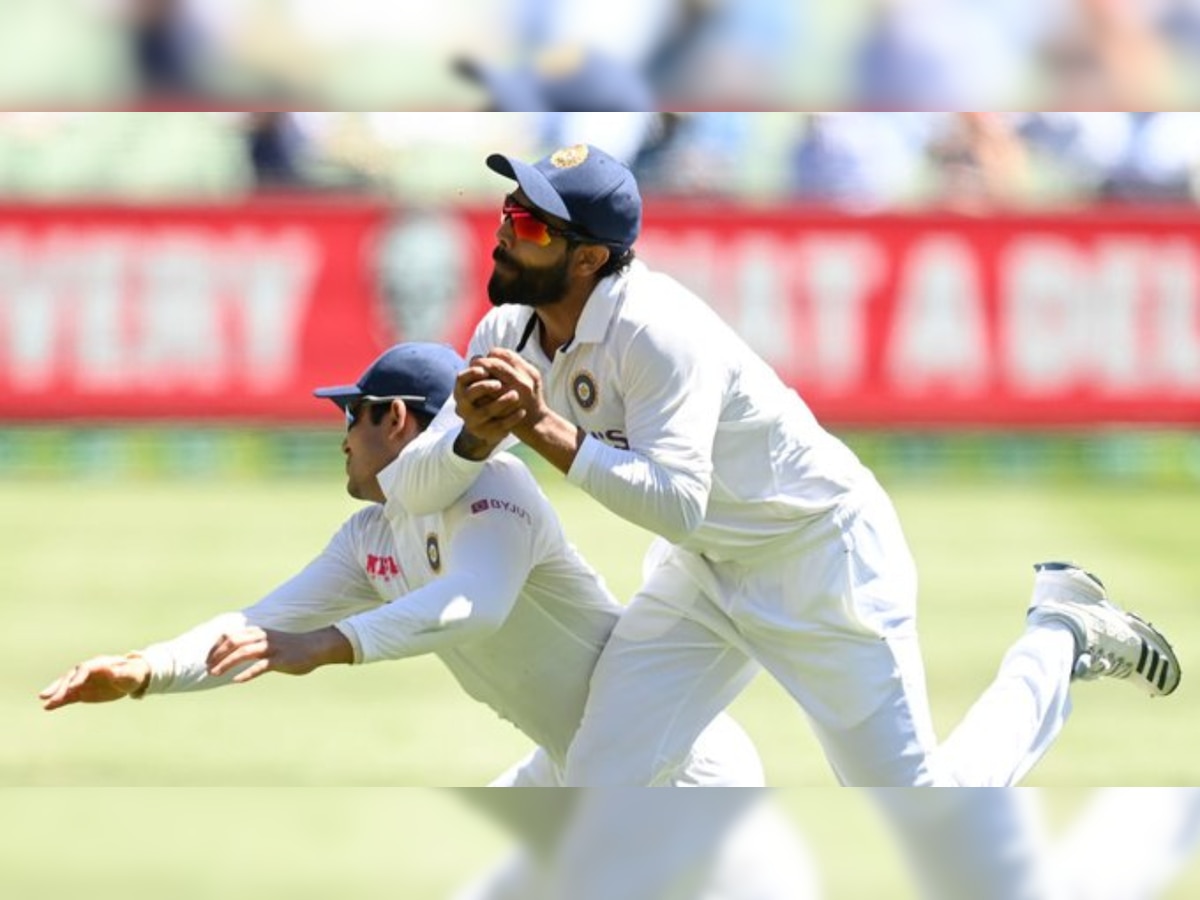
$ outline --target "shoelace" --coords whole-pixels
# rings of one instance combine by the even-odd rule
[[[1109,654],[1104,654],[1097,651],[1082,654],[1077,661],[1074,670],[1074,675],[1077,679],[1086,680],[1095,680],[1103,677],[1126,678],[1132,671],[1132,664],[1115,658]]]
[[[1088,648],[1087,655],[1091,657],[1090,668],[1097,672],[1091,677],[1102,677],[1126,678],[1134,671],[1134,663],[1128,652],[1124,652],[1127,648],[1120,647],[1121,637],[1109,628],[1102,626],[1099,630],[1094,645]],[[1116,645],[1110,648],[1103,647],[1105,637]]]
[[[1142,642],[1129,625],[1129,617],[1105,603],[1101,604],[1110,611],[1117,614],[1121,621],[1120,626],[1106,617],[1095,623],[1095,629],[1088,652],[1103,662],[1108,668],[1107,674],[1113,677],[1125,678],[1134,670],[1136,659],[1142,648]]]
[[[1133,670],[1133,664],[1129,660],[1120,658],[1112,654],[1099,650],[1093,657],[1094,661],[1098,656],[1098,661],[1104,667],[1103,675],[1116,678],[1126,678]]]

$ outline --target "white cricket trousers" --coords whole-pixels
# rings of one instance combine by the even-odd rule
[[[815,866],[807,846],[791,822],[775,806],[768,792],[751,789],[708,791],[658,791],[640,787],[573,791],[574,806],[565,816],[558,802],[546,811],[561,838],[551,846],[521,846],[501,865],[455,896],[455,900],[797,900],[817,900],[820,896]],[[537,803],[550,792],[521,792]]]
[[[1001,786],[1016,783],[1048,748],[1067,718],[1074,644],[1068,631],[1057,626],[1028,629],[1004,658],[999,675],[940,749],[934,735],[916,626],[917,572],[891,501],[874,481],[856,490],[836,511],[805,525],[785,547],[773,547],[770,553],[717,563],[659,540],[648,551],[644,583],[614,630],[595,671],[583,720],[566,759],[565,782],[574,786],[664,785],[674,782],[699,732],[764,668],[789,692],[808,718],[840,783],[863,786]]]
[[[760,788],[765,786],[765,776],[761,759],[752,740],[729,714],[721,713],[705,727],[689,749],[681,763],[673,768],[671,778],[660,786],[689,787]],[[567,786],[563,767],[543,747],[538,747],[528,755],[490,783],[489,787],[545,788]]]

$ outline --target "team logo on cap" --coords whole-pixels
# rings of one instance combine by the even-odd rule
[[[595,405],[597,398],[597,389],[594,377],[590,372],[582,371],[575,375],[572,381],[572,390],[577,403],[585,410],[589,410]]]
[[[589,151],[587,145],[580,144],[561,149],[551,155],[550,161],[553,166],[561,169],[572,168],[580,165],[587,159]]]
[[[440,547],[437,535],[434,533],[429,533],[426,538],[426,547],[427,559],[431,568],[435,573],[440,572],[441,564],[441,558]]]

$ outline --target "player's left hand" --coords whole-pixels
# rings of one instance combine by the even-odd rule
[[[293,675],[304,675],[323,665],[353,662],[353,650],[345,637],[333,626],[314,631],[301,633],[291,633],[251,626],[223,635],[211,648],[206,661],[209,675],[219,677],[240,666],[251,663],[231,679],[235,683],[246,683],[270,670]]]

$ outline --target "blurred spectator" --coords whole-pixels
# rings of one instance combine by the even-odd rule
[[[1136,202],[1185,201],[1196,198],[1196,181],[1200,168],[1200,115],[1193,113],[1136,112],[1047,112],[1022,114],[1015,121],[1030,148],[1050,170],[1049,179],[1057,180],[1057,199],[1066,199]]]
[[[931,200],[939,206],[961,212],[979,214],[1018,202],[1025,197],[1028,180],[1028,156],[1024,145],[1011,120],[1002,114],[989,112],[958,112],[942,119],[942,127],[929,144],[928,153],[934,165],[936,187]]]
[[[142,91],[153,95],[184,96],[197,93],[199,87],[195,58],[197,38],[183,14],[183,8],[179,0],[131,0],[127,14],[131,50]]]
[[[254,58],[245,56],[245,37],[254,27],[267,5],[261,0],[75,0],[91,6],[110,27],[115,27],[121,36],[132,99],[142,108],[218,107],[243,97],[261,98],[267,94],[265,73],[257,71]]]
[[[515,13],[520,45],[526,53],[563,45],[582,45],[628,67],[648,79],[665,107],[712,106],[771,106],[780,93],[787,94],[787,65],[795,58],[803,9],[808,5],[790,0],[613,0],[600,4],[574,0],[545,4],[537,0],[518,0]]]
[[[302,186],[308,181],[305,171],[305,158],[308,153],[308,138],[297,122],[293,113],[277,111],[248,112],[242,124],[256,184],[259,188],[283,187],[287,188]]]
[[[690,32],[693,23],[705,4],[694,0],[608,0],[602,4],[581,0],[561,0],[548,4],[538,0],[514,0],[519,54],[532,56],[548,47],[569,46],[584,46],[643,75],[650,73],[659,54]]]
[[[415,203],[493,198],[496,184],[481,160],[498,145],[531,156],[582,141],[602,146],[632,166],[647,191],[685,197],[725,197],[747,203],[776,203],[786,197],[862,213],[937,203],[968,211],[1015,203],[1049,207],[1090,202],[1196,202],[1200,174],[1200,112],[875,113],[596,112],[572,111],[506,113],[296,112],[287,111],[122,113],[44,112],[0,113],[0,196],[235,197],[247,189],[311,187],[376,192]]]
[[[638,181],[646,192],[687,196],[737,196],[745,194],[747,186],[740,176],[753,168],[739,164],[750,149],[752,117],[746,114],[723,112],[661,113],[658,126],[630,164]]]
[[[1200,61],[1200,3],[1195,0],[1160,0],[1152,6],[1156,11],[1154,15],[1155,29],[1173,49],[1179,53],[1181,61],[1189,64],[1194,68]]]
[[[803,199],[864,213],[922,202],[972,214],[1025,200],[1031,189],[1028,154],[1012,119],[1004,114],[968,112],[944,113],[821,113],[808,115],[792,153],[793,193]]]
[[[682,4],[685,10],[682,25],[660,48],[650,63],[650,77],[669,108],[771,108],[797,105],[797,98],[790,86],[796,61],[805,59],[805,42],[809,35],[809,3],[796,0],[693,0]]]
[[[1171,94],[1169,49],[1160,33],[1156,32],[1147,5],[1117,0],[1075,0],[1043,38],[1036,50],[1037,61],[1048,95],[1042,100],[1045,106],[1086,110],[1139,108],[1151,109],[1166,102]]]
[[[1151,109],[1188,102],[1195,93],[1194,86],[1171,78],[1179,60],[1172,58],[1173,45],[1193,53],[1200,38],[1200,15],[1193,0],[1152,0],[1144,3],[1127,0],[873,0],[862,29],[853,40],[850,93],[856,106],[874,109],[920,109],[1005,108],[1036,106],[1092,110],[1119,108]]]
[[[1049,170],[1046,180],[1055,182],[1054,191],[1055,199],[1095,199],[1109,175],[1120,164],[1130,142],[1133,122],[1129,112],[1048,111],[1018,114],[1013,121],[1030,152],[1042,168]]]
[[[1126,114],[1131,122],[1128,144],[1121,159],[1102,182],[1100,198],[1126,202],[1187,201],[1195,198],[1196,179],[1200,172],[1200,116],[1194,113],[1135,112]]]
[[[574,110],[587,112],[652,111],[656,105],[649,84],[637,68],[602,51],[579,44],[562,44],[544,49],[535,55],[530,64],[512,68],[493,66],[467,56],[455,61],[455,70],[465,78],[480,85],[486,93],[488,110],[507,112],[570,111]]]
[[[861,108],[881,110],[947,110],[1011,105],[1019,82],[1028,36],[1025,18],[1014,14],[1018,8],[1010,3],[1007,17],[996,16],[999,0],[972,3],[967,0],[874,0],[866,20],[866,27],[852,53],[851,102]]]
[[[930,115],[918,113],[860,113],[839,112],[808,114],[802,118],[803,129],[792,151],[792,189],[795,196],[811,202],[845,207],[858,212],[867,212],[896,205],[912,192],[922,164],[925,144],[932,124]]]
[[[545,149],[587,142],[602,148],[631,166],[647,147],[665,138],[666,124],[663,116],[653,111],[656,104],[648,82],[634,67],[601,51],[579,45],[566,45],[543,50],[527,65],[510,68],[489,65],[469,57],[455,60],[455,71],[486,91],[488,109],[501,112],[538,112],[538,143]]]
[[[0,11],[0,83],[11,107],[116,105],[134,95],[259,98],[284,94],[321,98],[320,106],[430,109],[463,108],[470,94],[446,63],[465,50],[511,64],[546,48],[578,43],[604,54],[648,78],[664,108],[1031,109],[1186,108],[1200,92],[1200,4],[1197,0],[855,0],[833,5],[809,0],[611,0],[599,4],[573,0],[442,0],[431,10],[373,0],[5,0]]]

